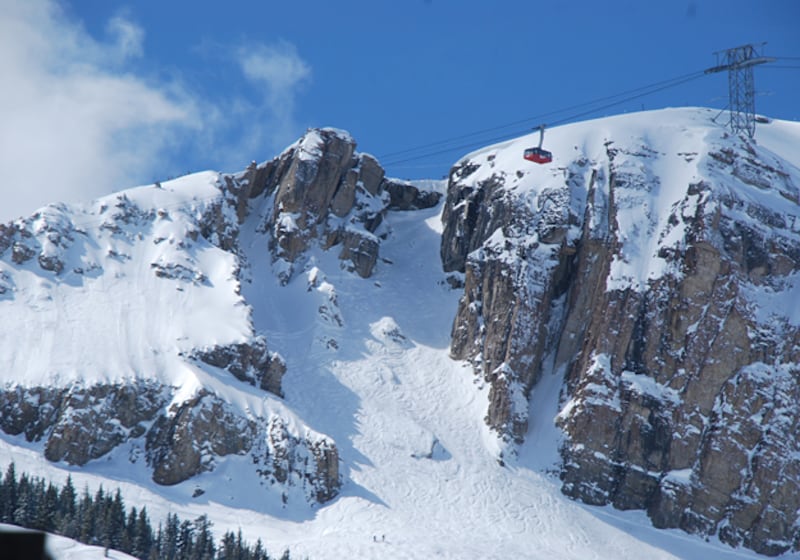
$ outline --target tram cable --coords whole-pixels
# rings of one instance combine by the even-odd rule
[[[545,117],[563,113],[569,110],[592,106],[599,103],[603,104],[567,116],[552,122],[547,126],[557,126],[594,113],[680,85],[704,76],[705,72],[701,70],[633,89],[613,95],[607,96],[546,113],[534,116],[507,124],[453,137],[449,139],[436,142],[383,155],[386,160],[381,163],[386,167],[426,158],[446,153],[487,145],[530,133],[530,129],[519,129],[489,138],[483,138],[453,146],[445,147],[450,143],[491,132],[498,131],[528,122],[540,121]],[[428,150],[421,154],[411,155],[413,152],[438,146],[446,146],[436,150]],[[409,154],[409,156],[394,160],[391,155]],[[625,94],[625,98],[617,99]]]
[[[540,122],[544,118],[604,102],[620,97],[665,85],[687,78],[702,75],[703,71],[698,71],[671,78],[629,90],[561,108],[508,123],[464,134],[406,149],[381,154],[379,158],[391,159],[392,157],[442,145],[472,137],[532,122]]]

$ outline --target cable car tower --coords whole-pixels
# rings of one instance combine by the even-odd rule
[[[756,65],[775,61],[775,58],[762,56],[757,50],[767,43],[756,45],[749,44],[714,53],[717,59],[717,65],[705,70],[705,75],[728,70],[730,128],[734,134],[745,131],[750,139],[754,138],[755,131],[755,112],[753,68]]]

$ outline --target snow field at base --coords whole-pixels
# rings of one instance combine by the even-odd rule
[[[614,559],[727,559],[760,558],[748,550],[737,550],[678,531],[654,530],[644,513],[583,506],[564,497],[552,469],[558,465],[559,432],[552,422],[559,410],[560,373],[546,373],[531,395],[529,432],[516,457],[483,423],[489,391],[468,365],[448,358],[450,331],[460,291],[450,289],[441,270],[439,209],[387,215],[393,234],[383,242],[375,276],[365,280],[341,269],[336,248],[324,253],[313,249],[288,286],[280,287],[267,257],[264,237],[245,227],[239,242],[248,257],[240,292],[252,311],[253,326],[287,362],[283,402],[234,380],[182,365],[182,377],[173,376],[176,368],[149,356],[137,356],[142,345],[112,349],[97,358],[96,371],[133,368],[129,363],[114,363],[116,351],[132,359],[135,367],[169,372],[169,382],[208,386],[244,411],[275,410],[334,440],[340,453],[343,483],[340,496],[326,505],[311,507],[293,496],[282,506],[279,489],[265,486],[245,457],[217,458],[216,469],[173,487],[158,487],[151,480],[140,449],[129,443],[80,469],[43,461],[40,445],[0,433],[0,462],[16,461],[17,471],[37,475],[59,484],[71,473],[77,490],[120,487],[127,506],[146,507],[154,527],[171,512],[189,520],[205,514],[212,519],[216,536],[240,529],[251,543],[260,537],[274,556],[289,548],[293,558],[326,559],[351,558]],[[173,344],[180,329],[191,331],[192,340],[226,342],[248,332],[247,307],[227,299],[232,290],[205,291],[200,287],[177,293],[173,282],[141,277],[148,291],[136,305],[124,309],[125,275],[134,273],[125,260],[118,267],[124,281],[111,287],[100,278],[85,280],[79,297],[64,296],[65,287],[23,285],[30,297],[52,298],[73,307],[60,312],[24,315],[26,330],[46,331],[59,324],[67,332],[63,317],[95,318],[108,308],[112,316],[130,318],[120,326],[112,321],[89,327],[94,334],[117,328],[151,329],[152,345]],[[548,130],[544,146],[554,152],[554,163],[580,149],[589,157],[605,158],[604,137],[655,135],[653,117],[665,123],[704,121],[705,115],[676,110],[650,115],[646,121],[620,117]],[[499,169],[521,169],[521,148],[532,141],[524,137],[471,155],[494,151]],[[202,177],[184,177],[184,203],[214,196],[213,187]],[[527,166],[518,189],[554,181],[553,167]],[[630,263],[620,263],[619,275],[642,280],[659,271],[650,264],[638,269],[632,254]],[[222,252],[201,268],[220,266],[214,284],[226,287],[232,264]],[[128,195],[141,207],[165,205],[155,187]],[[773,143],[797,137],[789,124],[774,123]],[[202,313],[205,303],[221,312],[184,316],[186,304]],[[688,164],[674,181],[688,181],[694,171]],[[179,240],[182,226],[179,219],[168,226]],[[46,376],[37,357],[26,365]],[[123,346],[130,335],[122,331],[112,339]],[[679,143],[658,149],[687,151],[685,146]],[[650,227],[632,217],[629,227]],[[134,258],[153,259],[151,251]],[[196,488],[205,494],[191,498]]]

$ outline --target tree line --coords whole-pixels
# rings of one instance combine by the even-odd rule
[[[205,514],[193,520],[184,520],[172,513],[154,530],[145,507],[126,509],[120,490],[106,492],[101,485],[93,495],[86,486],[79,495],[70,476],[60,488],[42,478],[21,473],[18,477],[13,461],[7,468],[0,484],[0,522],[64,536],[86,544],[100,546],[121,551],[143,560],[272,560],[260,539],[253,545],[243,540],[241,532],[227,531],[217,543],[214,539],[211,522]],[[280,560],[290,560],[289,551],[285,550]]]

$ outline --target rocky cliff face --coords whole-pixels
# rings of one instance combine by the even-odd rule
[[[267,483],[281,487],[284,502],[299,491],[309,502],[325,502],[336,496],[342,481],[337,448],[331,439],[310,429],[280,400],[286,363],[253,324],[251,306],[242,296],[239,283],[246,272],[249,282],[271,283],[273,278],[253,277],[253,261],[265,259],[284,285],[304,266],[310,251],[337,251],[343,267],[362,277],[370,277],[378,263],[381,237],[389,230],[383,221],[387,211],[429,207],[438,203],[438,195],[386,177],[375,158],[355,151],[355,142],[345,132],[313,129],[277,158],[233,175],[209,173],[131,190],[102,199],[83,209],[54,204],[29,218],[0,226],[0,301],[9,314],[21,317],[31,338],[42,332],[41,355],[7,347],[0,393],[0,429],[40,444],[47,460],[82,466],[126,445],[133,463],[143,459],[158,484],[175,485],[213,469],[228,456],[248,456],[254,469]]]
[[[439,193],[423,192],[409,183],[385,178],[384,171],[374,157],[356,152],[354,140],[344,132],[333,129],[308,130],[306,135],[277,158],[260,165],[253,164],[243,173],[225,178],[227,189],[239,197],[235,204],[242,221],[248,199],[254,199],[261,216],[259,231],[269,234],[269,248],[284,283],[289,281],[309,248],[315,243],[326,250],[337,248],[343,265],[364,278],[371,276],[379,257],[380,238],[387,234],[383,223],[387,211],[429,208],[438,203]]]
[[[751,141],[728,137],[699,114],[694,122],[653,122],[661,134],[656,138],[641,130],[581,131],[557,145],[564,156],[548,168],[524,168],[521,143],[484,150],[461,161],[452,171],[443,221],[442,258],[445,269],[464,273],[464,292],[453,327],[451,355],[470,359],[491,387],[486,420],[503,438],[521,443],[525,437],[529,411],[528,398],[543,374],[564,375],[562,410],[556,420],[563,432],[561,475],[564,493],[587,503],[646,510],[656,526],[681,528],[773,555],[798,547],[800,493],[795,430],[800,417],[798,347],[800,321],[792,308],[800,266],[798,168]]]

